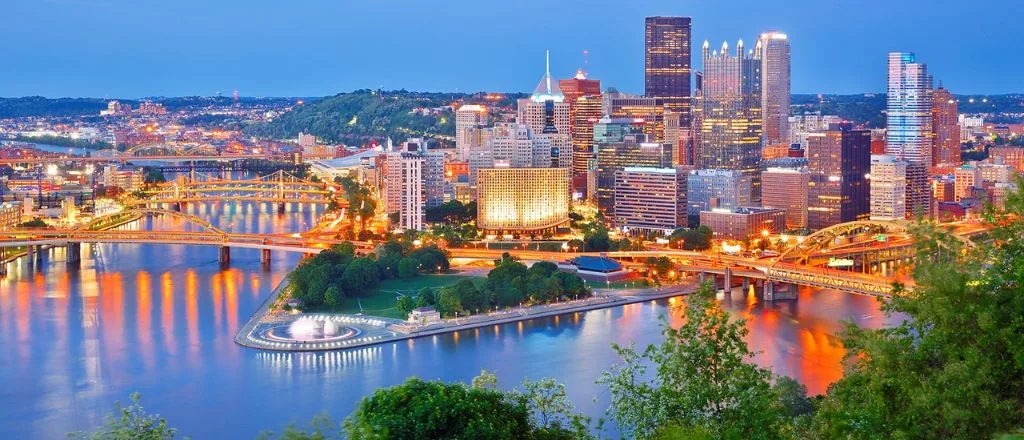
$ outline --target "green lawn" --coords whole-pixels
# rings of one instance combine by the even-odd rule
[[[382,281],[378,288],[366,295],[358,298],[345,298],[341,306],[335,308],[323,307],[319,308],[314,312],[327,312],[351,314],[362,313],[369,315],[400,319],[406,319],[395,307],[396,299],[401,295],[414,295],[420,290],[425,287],[437,288],[453,284],[464,278],[473,278],[456,275],[421,275],[408,280],[390,279]]]

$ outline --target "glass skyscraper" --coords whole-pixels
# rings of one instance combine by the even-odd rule
[[[916,62],[915,54],[904,52],[892,52],[888,57],[886,154],[907,162],[907,185],[906,203],[908,215],[929,215],[931,196],[926,169],[932,164],[932,78],[928,75],[926,65]]]
[[[645,97],[660,98],[666,109],[681,115],[683,126],[689,126],[691,99],[691,34],[692,26],[690,17],[666,17],[657,16],[646,18],[645,38]]]

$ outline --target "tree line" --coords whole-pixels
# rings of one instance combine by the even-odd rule
[[[356,256],[354,244],[347,242],[333,246],[308,259],[302,261],[288,276],[292,297],[302,301],[304,307],[315,308],[322,306],[335,307],[341,304],[344,297],[352,298],[366,295],[380,284],[381,280],[395,278],[411,278],[422,272],[446,272],[449,268],[448,254],[434,245],[414,248],[409,244],[394,239],[378,247],[377,252],[362,257]]]

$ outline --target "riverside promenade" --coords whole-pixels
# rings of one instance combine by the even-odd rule
[[[321,319],[340,319],[368,329],[368,336],[336,344],[269,344],[258,337],[258,330],[268,325],[283,325],[307,315],[303,314],[296,315],[274,312],[271,308],[287,286],[287,280],[281,283],[239,331],[234,338],[239,345],[258,349],[274,351],[295,351],[299,352],[339,350],[363,347],[490,326],[606,308],[685,295],[696,291],[698,283],[695,279],[678,284],[653,288],[619,289],[594,289],[595,295],[589,298],[527,307],[519,307],[462,317],[445,319],[435,323],[420,325],[397,320],[364,315],[316,314]]]

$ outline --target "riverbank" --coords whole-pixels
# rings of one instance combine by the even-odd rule
[[[696,291],[697,285],[696,281],[664,287],[637,289],[595,289],[595,297],[558,303],[509,309],[466,317],[445,319],[440,322],[424,325],[416,325],[397,320],[359,315],[328,314],[316,314],[321,319],[337,318],[360,324],[368,324],[372,329],[369,336],[333,344],[299,343],[283,344],[270,342],[260,338],[258,330],[273,325],[284,325],[304,315],[294,315],[272,312],[271,307],[286,289],[288,282],[286,278],[271,294],[245,324],[239,330],[234,339],[239,345],[262,350],[303,352],[340,350],[372,346],[387,343],[456,332],[482,327],[493,326],[535,319],[583,312],[685,295]],[[384,323],[386,331],[379,331],[380,323]]]

